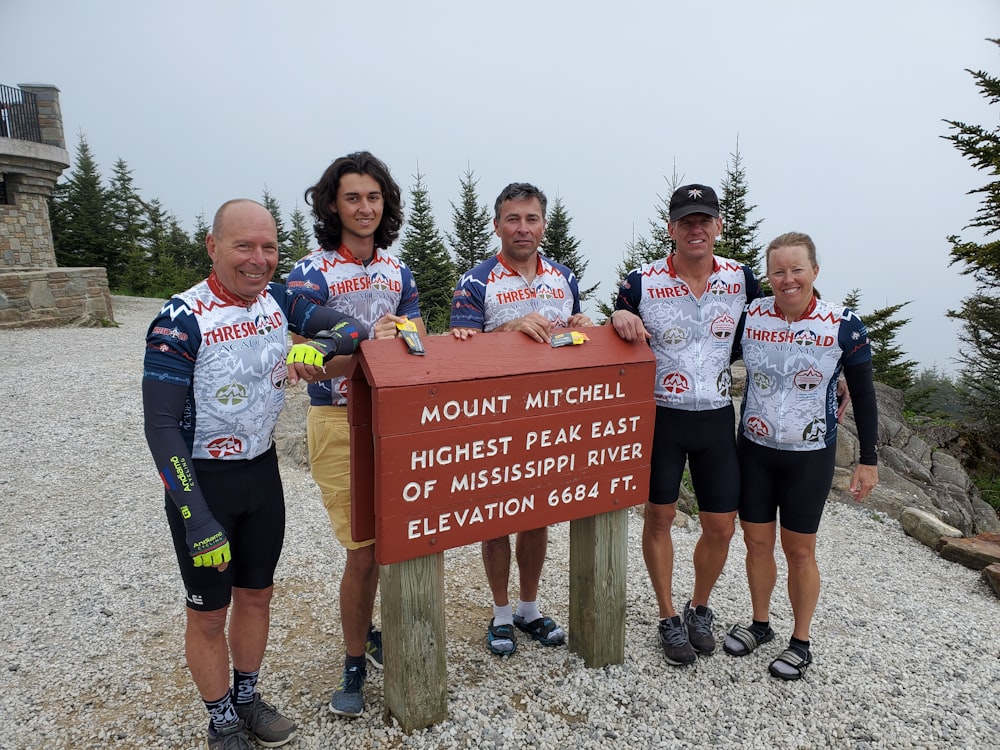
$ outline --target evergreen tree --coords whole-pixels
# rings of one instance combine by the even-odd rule
[[[971,422],[994,447],[1000,447],[1000,240],[992,239],[1000,229],[1000,127],[987,128],[946,119],[952,133],[944,137],[978,170],[985,171],[991,180],[982,187],[971,190],[969,194],[982,195],[979,209],[969,227],[982,230],[987,241],[980,243],[961,240],[956,234],[947,238],[951,245],[951,262],[962,264],[962,273],[972,275],[976,282],[976,291],[963,301],[960,310],[948,312],[950,316],[962,321],[966,346],[959,352],[959,360],[963,367],[959,380],[959,387],[967,406]],[[991,105],[1000,103],[1000,79],[983,71],[966,70],[973,76],[977,87]],[[992,43],[1000,46],[1000,39],[987,39]]]
[[[456,274],[455,269],[445,245],[436,227],[426,189],[423,183],[423,176],[418,172],[415,176],[416,183],[411,190],[411,206],[401,246],[400,257],[411,269],[420,294],[420,309],[429,333],[447,332],[450,322],[450,312]]]
[[[290,245],[290,234],[285,228],[280,205],[278,201],[265,186],[261,202],[268,209],[275,221],[278,245],[278,262],[274,276],[274,280],[284,280],[292,268],[296,259],[293,255]]]
[[[146,238],[146,251],[150,261],[150,280],[146,292],[155,296],[168,297],[186,289],[199,280],[195,271],[188,266],[190,241],[185,237],[181,238],[178,234],[179,227],[175,218],[164,209],[158,199],[152,199],[147,205],[147,216],[149,228]]]
[[[212,263],[207,251],[206,238],[211,229],[203,212],[199,212],[195,220],[195,229],[190,241],[190,261],[199,280],[208,276],[212,269]]]
[[[580,285],[581,303],[590,298],[599,285],[584,289],[582,285],[583,276],[589,263],[579,252],[579,240],[572,236],[569,231],[572,220],[565,208],[561,197],[556,197],[548,211],[546,227],[542,242],[542,251],[546,257],[566,266],[575,274]]]
[[[146,257],[142,239],[148,233],[148,226],[146,206],[139,196],[131,171],[123,159],[119,157],[114,166],[110,187],[107,193],[107,204],[115,237],[115,245],[109,249],[106,269],[109,285],[113,289],[119,289],[131,276],[130,269],[135,262]]]
[[[761,262],[763,255],[763,247],[757,242],[757,238],[761,220],[749,222],[749,216],[757,205],[748,205],[747,196],[750,191],[737,141],[737,147],[726,167],[726,175],[721,185],[720,214],[723,224],[722,237],[717,241],[715,251],[718,255],[735,260],[750,267],[756,277],[761,277]]]
[[[107,208],[107,193],[102,183],[97,164],[85,138],[81,132],[71,175],[64,185],[53,192],[54,215],[53,228],[53,240],[58,264],[71,267],[107,267],[109,249],[115,246],[115,240],[111,217]]]
[[[598,306],[599,312],[602,317],[601,324],[607,321],[614,310],[614,304],[617,299],[620,286],[630,272],[641,267],[645,263],[650,263],[664,257],[662,245],[652,240],[641,236],[632,240],[627,246],[621,262],[616,267],[616,279],[609,302],[600,302]]]
[[[291,214],[291,230],[289,234],[289,250],[294,262],[308,254],[313,248],[313,237],[305,214],[297,205]]]
[[[473,170],[468,169],[461,180],[461,202],[458,207],[451,201],[454,234],[446,233],[446,237],[454,255],[456,268],[459,274],[466,272],[484,260],[496,254],[492,244],[494,234],[492,226],[493,214],[487,206],[480,204],[476,188],[478,183]]]
[[[896,336],[899,329],[911,321],[908,319],[892,319],[910,301],[861,314],[858,308],[860,303],[860,291],[856,288],[845,299],[842,304],[856,312],[865,322],[872,351],[872,365],[875,380],[905,392],[913,386],[917,365],[915,361],[902,359],[906,355],[896,342]]]

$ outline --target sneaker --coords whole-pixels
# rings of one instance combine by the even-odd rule
[[[345,668],[341,681],[332,696],[329,706],[329,710],[336,715],[348,717],[358,717],[362,715],[364,708],[362,688],[366,675],[364,667]]]
[[[689,641],[686,627],[680,615],[676,615],[670,618],[665,618],[661,620],[658,627],[659,638],[667,662],[674,666],[690,664],[696,661],[696,655]]]
[[[273,705],[263,701],[259,692],[255,692],[253,703],[246,705],[235,704],[235,710],[245,725],[246,731],[261,745],[265,747],[279,747],[289,742],[295,736],[296,724],[292,721],[278,712]]]
[[[207,746],[209,750],[253,750],[253,745],[247,737],[244,730],[245,726],[242,719],[227,727],[217,730],[209,724]]]
[[[713,653],[716,647],[716,641],[712,628],[714,621],[714,614],[711,609],[703,605],[692,607],[690,599],[685,605],[684,614],[684,621],[687,629],[689,640],[693,648],[698,652],[705,655]]]
[[[382,633],[376,629],[372,624],[369,628],[367,639],[365,646],[365,655],[368,663],[381,672],[383,668]]]

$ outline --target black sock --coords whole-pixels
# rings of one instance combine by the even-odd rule
[[[240,719],[235,710],[232,699],[232,691],[227,691],[226,695],[215,701],[203,701],[210,715],[212,725],[217,730],[235,723]]]
[[[789,648],[797,653],[804,658],[808,657],[810,654],[810,641],[798,639],[793,636],[790,639],[789,644]]]
[[[345,669],[349,670],[357,667],[364,677],[366,670],[366,658],[363,653],[361,656],[354,657],[356,656],[345,655]]]
[[[235,704],[244,706],[253,703],[255,688],[258,680],[259,670],[251,672],[243,672],[233,669],[234,681],[234,687],[233,692]]]
[[[771,629],[768,621],[762,621],[752,620],[752,623],[749,629],[759,636],[765,636]]]

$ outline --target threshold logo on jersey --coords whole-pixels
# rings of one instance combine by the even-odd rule
[[[801,371],[795,374],[793,378],[793,382],[796,388],[803,391],[810,391],[814,390],[823,382],[823,374],[811,365],[807,370]]]
[[[208,443],[205,447],[206,452],[213,458],[217,459],[237,455],[241,455],[244,451],[243,441],[231,434],[230,436],[216,439]]]
[[[380,273],[376,273],[371,277],[364,275],[338,281],[330,285],[330,292],[332,296],[368,291],[374,289],[380,291],[389,291],[397,293],[402,292],[402,283],[396,279],[391,279]]]
[[[742,283],[737,283],[729,284],[721,279],[714,279],[709,285],[707,291],[711,294],[716,296],[729,295],[735,295],[741,293],[742,289]]]
[[[494,294],[494,300],[496,305],[504,305],[537,299],[541,299],[549,301],[565,299],[566,295],[565,290],[542,284],[536,288],[524,288],[505,291],[499,291]]]
[[[759,416],[754,416],[747,419],[745,426],[750,433],[759,437],[766,438],[771,436],[771,429],[767,423]]]
[[[735,319],[730,314],[723,314],[712,321],[710,327],[711,334],[717,339],[726,340],[732,337],[735,331],[737,323]]]
[[[775,344],[794,344],[800,346],[832,347],[835,343],[835,337],[828,335],[820,335],[807,329],[798,331],[788,330],[772,330],[749,327],[745,331],[745,335],[749,340]]]
[[[683,297],[689,294],[689,289],[686,284],[680,284],[675,286],[668,286],[650,287],[646,289],[646,296],[651,299],[666,299]]]
[[[247,399],[248,393],[245,385],[238,382],[233,382],[218,389],[215,394],[215,397],[218,402],[226,406],[236,406],[241,404]]]
[[[684,374],[680,372],[674,372],[665,376],[662,381],[662,386],[667,393],[678,396],[688,392],[691,388],[691,384],[689,378]]]
[[[284,325],[284,319],[281,313],[277,311],[266,315],[260,315],[253,321],[245,321],[237,324],[220,326],[210,329],[203,334],[203,345],[210,346],[221,343],[237,341],[268,334]]]

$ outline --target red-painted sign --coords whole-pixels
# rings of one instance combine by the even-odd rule
[[[376,538],[376,558],[384,565],[475,542],[644,503],[648,495],[649,456],[655,411],[652,395],[655,366],[649,347],[625,343],[608,327],[586,329],[590,340],[583,345],[553,348],[518,333],[479,334],[466,342],[443,336],[425,338],[426,357],[409,356],[402,341],[365,341],[349,390],[352,437],[352,528],[355,539]]]

